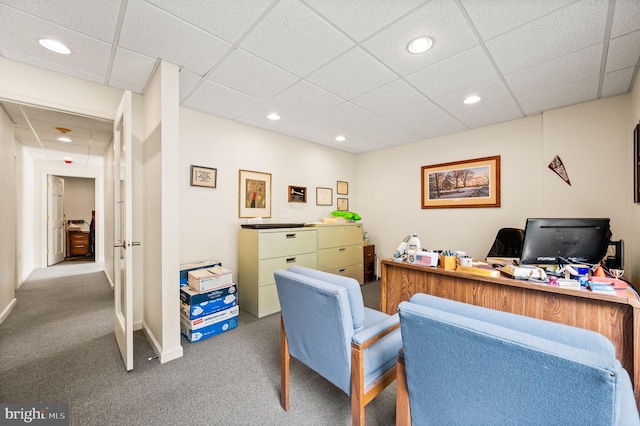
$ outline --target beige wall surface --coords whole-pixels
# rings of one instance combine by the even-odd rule
[[[0,111],[0,199],[4,205],[0,210],[0,221],[3,225],[0,230],[0,324],[15,304],[14,296],[18,278],[16,258],[17,238],[16,232],[17,210],[11,207],[16,205],[16,178],[15,149],[17,142],[14,136],[12,123],[7,115]]]

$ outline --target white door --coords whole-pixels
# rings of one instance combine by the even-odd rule
[[[63,214],[64,210],[63,206],[64,202],[64,179],[56,176],[47,175],[47,196],[48,200],[47,207],[47,265],[50,266],[63,261],[65,256],[65,230]]]
[[[133,310],[132,247],[140,244],[132,242],[132,193],[131,170],[132,166],[131,151],[132,142],[131,133],[131,92],[126,91],[120,103],[114,124],[114,278],[114,294],[115,308],[114,329],[117,342],[127,371],[133,370]]]

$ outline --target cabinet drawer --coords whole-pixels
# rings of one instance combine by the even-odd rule
[[[73,243],[77,242],[80,243],[88,243],[89,238],[89,234],[79,233],[70,233],[70,241]]]
[[[332,269],[354,264],[362,264],[363,257],[362,256],[362,245],[351,245],[353,246],[340,247],[318,250],[318,269],[325,270]]]
[[[316,230],[290,230],[292,231],[260,233],[259,240],[260,259],[266,259],[279,257],[302,253],[315,252],[317,243]]]
[[[277,289],[275,284],[271,284],[271,285],[260,287],[259,292],[260,292],[259,299],[259,308],[258,317],[262,317],[268,315],[278,312],[281,310],[277,293]]]
[[[360,284],[364,284],[363,263],[357,263],[359,264],[349,265],[341,268],[331,269],[325,271],[327,272],[348,277],[356,279]]]
[[[273,274],[276,269],[286,269],[290,266],[296,265],[316,269],[317,267],[317,256],[315,252],[311,253],[263,260],[260,261],[260,286],[263,286],[275,283],[275,279]]]
[[[318,232],[318,249],[320,249],[351,245],[359,245],[361,250],[363,240],[362,225],[345,225],[343,226],[329,226],[321,227]]]

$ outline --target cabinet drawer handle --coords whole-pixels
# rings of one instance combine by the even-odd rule
[[[286,234],[286,239],[293,239],[297,237],[297,234],[293,233],[289,234]]]
[[[296,261],[296,257],[291,257],[293,258],[288,258],[286,259],[286,263],[295,263]]]
[[[342,247],[344,248],[339,248],[339,252],[345,252],[346,250],[346,248]]]

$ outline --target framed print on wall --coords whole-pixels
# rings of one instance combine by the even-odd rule
[[[500,207],[500,156],[487,157],[425,166],[421,168],[422,209],[432,208],[483,207]]]
[[[307,203],[307,187],[292,186],[288,186],[288,202],[294,202]]]
[[[332,193],[332,188],[316,187],[316,205],[325,206],[329,206],[333,205],[332,198],[333,194]]]
[[[342,181],[337,181],[337,194],[340,195],[348,195],[348,182]]]
[[[349,209],[349,202],[348,198],[337,198],[337,210],[340,211],[348,211]]]
[[[239,170],[239,218],[245,218],[260,217],[267,218],[271,218],[271,174],[267,173],[245,170]]]
[[[216,188],[217,176],[217,169],[213,168],[191,165],[191,175],[190,186],[196,186],[212,188]]]

